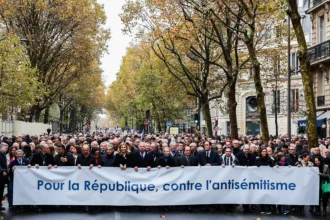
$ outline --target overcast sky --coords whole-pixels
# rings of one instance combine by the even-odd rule
[[[122,58],[125,54],[131,38],[123,34],[121,30],[123,26],[120,19],[119,15],[121,12],[122,5],[125,3],[125,0],[98,0],[99,3],[104,5],[105,10],[107,18],[107,22],[106,27],[111,29],[111,39],[109,43],[109,54],[106,54],[102,59],[102,64],[103,74],[107,87],[116,79],[116,75],[119,70],[121,64]]]

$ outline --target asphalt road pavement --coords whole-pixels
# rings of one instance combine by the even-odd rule
[[[321,217],[314,216],[308,212],[308,206],[305,207],[306,217],[295,216],[294,213],[286,216],[282,214],[275,214],[267,216],[266,215],[262,215],[258,212],[248,214],[242,213],[241,206],[236,207],[235,212],[231,213],[220,212],[216,209],[212,213],[208,208],[205,210],[194,210],[190,212],[183,207],[170,207],[168,211],[166,211],[159,207],[152,207],[148,210],[141,208],[137,209],[132,207],[113,207],[100,209],[93,207],[87,213],[84,207],[72,207],[68,209],[54,206],[42,207],[39,211],[35,208],[26,207],[19,212],[10,210],[9,211],[6,202],[5,204],[6,210],[0,213],[0,219],[9,220],[66,220],[126,220],[135,219],[152,220],[156,219],[173,220],[200,220],[204,219],[211,220],[218,220],[220,219],[229,220],[233,219],[238,220],[284,220],[315,219],[329,219],[329,217]],[[329,208],[328,206],[328,216],[329,216]]]

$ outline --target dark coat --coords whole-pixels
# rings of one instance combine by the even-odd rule
[[[123,155],[116,154],[115,159],[113,166],[116,167],[120,167],[120,165],[126,165],[127,168],[133,166],[133,154],[131,153],[127,155],[126,156],[126,157],[121,156]]]
[[[162,157],[157,158],[156,166],[166,167],[167,166],[174,167],[176,166],[176,162],[173,158],[169,156],[167,162],[165,161],[164,156],[160,156]]]
[[[144,152],[144,157],[142,158],[140,154],[140,152],[134,152],[133,155],[133,162],[132,167],[134,167],[145,168],[149,166],[152,167],[154,163],[153,158],[153,157],[146,152]]]
[[[289,165],[294,166],[298,161],[298,156],[296,154],[293,156],[292,157],[289,153],[286,157],[286,160]]]
[[[37,163],[39,166],[43,166],[54,165],[54,159],[52,155],[48,153],[44,154],[40,153],[35,153],[37,154],[34,154],[31,160],[30,164],[33,166],[35,166]]]
[[[211,150],[209,159],[206,155],[206,151],[203,151],[199,153],[200,157],[199,160],[200,158],[200,164],[201,166],[205,166],[207,164],[211,164],[213,166],[220,165],[220,160],[219,156],[217,152]]]
[[[153,166],[151,167],[156,167],[157,165],[157,159],[162,156],[162,154],[158,152],[154,153],[155,152],[148,152],[148,153],[153,159]]]
[[[249,152],[247,156],[243,153],[245,152],[242,152],[237,155],[237,158],[239,162],[240,166],[256,166],[256,156],[250,153]]]
[[[199,158],[199,152],[196,150],[195,152],[191,152],[191,155],[197,158]]]
[[[93,155],[90,154],[87,158],[82,154],[81,154],[79,155],[78,155],[76,163],[76,165],[80,165],[79,164],[82,166],[90,166],[91,164],[96,165],[95,159]]]
[[[180,165],[187,166],[198,166],[199,163],[198,158],[197,158],[194,156],[190,156],[188,161],[187,157],[183,156],[179,158],[177,166],[182,166]]]
[[[22,159],[22,163],[21,165],[17,159],[16,159],[11,162],[9,166],[9,174],[10,180],[13,180],[14,176],[13,173],[14,175],[14,170],[12,170],[14,166],[26,166],[30,163],[29,162],[27,159],[23,158]]]
[[[1,151],[0,152],[0,174],[1,174],[0,176],[4,176],[2,174],[3,172],[7,172],[7,163],[6,154]]]
[[[263,166],[268,166],[272,167],[274,166],[273,161],[268,155],[266,157],[262,157],[262,156],[256,158],[256,164],[258,167]]]
[[[5,153],[3,153],[0,149],[0,188],[1,186],[0,192],[1,190],[3,194],[3,190],[4,184],[8,182],[8,176],[3,176],[3,172],[6,172],[7,174],[7,161]],[[2,196],[1,192],[0,194],[1,194],[0,196]]]
[[[61,166],[74,166],[75,160],[72,154],[67,152],[62,153],[64,154],[57,154],[54,159],[54,165]],[[61,161],[61,157],[63,157],[67,159],[67,163],[66,161],[65,163]]]
[[[101,155],[100,161],[100,165],[106,167],[113,167],[114,165],[115,159],[116,157],[113,153],[110,155],[107,154]]]
[[[244,152],[240,149],[238,148],[234,148],[233,147],[232,152],[236,157],[241,153],[242,153]]]
[[[232,164],[239,165],[240,165],[238,160],[234,154],[230,154],[232,155],[229,157],[226,156],[226,154],[223,154],[220,159],[220,163],[221,165],[224,164],[226,166],[228,166],[229,161],[230,163],[230,167]]]

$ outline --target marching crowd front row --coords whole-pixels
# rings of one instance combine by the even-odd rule
[[[84,135],[74,137],[46,136],[35,137],[31,139],[26,137],[19,137],[16,141],[8,142],[6,138],[2,138],[0,153],[0,170],[2,174],[0,178],[0,194],[2,198],[6,183],[8,187],[8,200],[10,209],[14,208],[13,203],[13,193],[14,171],[17,166],[26,166],[31,167],[48,166],[49,169],[61,166],[76,166],[80,168],[87,165],[91,170],[94,166],[100,167],[117,167],[123,170],[133,167],[136,172],[140,168],[150,169],[155,167],[162,168],[193,166],[229,166],[233,167],[238,166],[298,166],[319,167],[321,182],[329,180],[330,171],[328,166],[330,159],[328,142],[320,143],[320,147],[315,148],[310,152],[299,144],[300,140],[288,142],[282,139],[276,139],[266,145],[257,140],[246,138],[242,141],[228,139],[222,142],[207,139],[202,137],[196,138],[189,136],[170,137],[156,135],[147,137],[142,141],[140,137],[101,135],[91,137]],[[289,207],[285,205],[274,206],[265,204],[260,206],[262,214],[282,213],[286,215],[295,209],[300,215],[304,215],[304,206]],[[317,216],[321,216],[321,206],[323,211],[323,216],[328,215],[326,211],[329,195],[320,191],[320,206],[311,206],[309,210]],[[250,212],[257,207],[253,205],[243,205],[243,212]],[[233,210],[234,205],[224,205],[219,208],[229,211]],[[6,209],[1,206],[1,210]]]

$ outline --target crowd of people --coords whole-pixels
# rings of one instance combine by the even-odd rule
[[[60,134],[36,136],[23,135],[18,137],[1,137],[0,154],[0,193],[3,197],[5,186],[9,189],[7,196],[10,209],[16,209],[13,205],[13,187],[15,167],[20,166],[34,167],[47,166],[50,170],[62,166],[75,166],[79,169],[83,166],[87,166],[91,169],[95,167],[117,167],[123,170],[131,167],[136,171],[141,168],[145,168],[149,171],[153,168],[164,168],[192,166],[247,166],[267,166],[276,168],[280,166],[319,167],[320,183],[329,180],[330,170],[330,138],[319,140],[319,146],[309,151],[305,139],[297,137],[290,140],[284,137],[280,138],[272,138],[268,143],[264,143],[256,136],[241,137],[237,140],[232,140],[228,138],[209,139],[202,135],[187,134],[174,136],[167,134],[154,134],[143,137],[139,134],[132,134],[122,135],[118,133],[106,133],[98,132],[91,134],[76,134],[66,135]],[[271,215],[273,213],[288,215],[292,211],[304,216],[305,206],[272,205],[262,204],[260,208],[261,214]],[[320,202],[318,206],[310,206],[308,210],[316,216],[327,215],[327,207],[329,195],[320,192]],[[217,209],[231,212],[235,210],[238,205],[214,205],[209,207],[211,211]],[[259,210],[256,205],[242,205],[243,212],[247,213]],[[1,211],[5,209],[1,204]],[[186,207],[191,211],[191,206]]]

